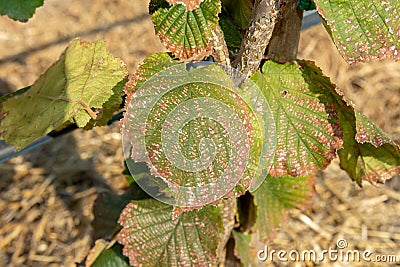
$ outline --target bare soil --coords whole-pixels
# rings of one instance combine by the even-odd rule
[[[92,205],[98,194],[107,190],[122,192],[127,186],[123,174],[123,156],[118,125],[102,127],[88,132],[79,130],[32,151],[0,165],[0,266],[71,266],[83,260],[93,242],[91,237]],[[155,35],[152,24],[147,13],[147,1],[143,0],[72,0],[68,1],[46,0],[44,7],[38,9],[33,19],[24,24],[0,16],[0,94],[28,86],[56,60],[71,40],[77,37],[86,40],[104,39],[109,51],[125,60],[131,75],[145,56],[164,49]],[[268,244],[271,249],[314,249],[318,251],[335,247],[337,238],[346,238],[349,249],[370,250],[376,254],[397,255],[397,265],[400,265],[400,186],[399,177],[393,178],[391,182],[378,188],[365,183],[362,189],[355,185],[339,167],[335,160],[327,170],[316,172],[318,178],[314,200],[303,210],[293,210],[274,240]],[[303,32],[298,57],[315,61],[362,111],[390,134],[396,141],[400,142],[400,63],[384,62],[349,66],[338,54],[323,27],[319,25]],[[323,262],[317,266],[395,266],[395,263],[385,263]],[[313,262],[290,263],[291,266],[316,266]],[[276,262],[262,266],[280,266],[285,264]]]

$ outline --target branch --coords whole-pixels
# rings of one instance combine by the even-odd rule
[[[244,75],[248,78],[258,70],[261,61],[264,57],[264,54],[272,36],[275,26],[279,20],[282,7],[284,6],[285,0],[257,0],[257,1],[253,9],[252,15],[249,26],[247,30],[237,57],[233,65],[235,67]]]

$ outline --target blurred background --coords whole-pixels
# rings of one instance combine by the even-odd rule
[[[92,245],[91,228],[93,202],[101,192],[110,191],[121,193],[128,186],[123,175],[123,157],[118,122],[111,126],[96,128],[92,131],[77,130],[54,141],[0,165],[0,266],[71,266],[83,260]],[[143,59],[150,54],[164,49],[154,32],[147,10],[148,0],[72,0],[68,1],[46,0],[44,6],[40,8],[28,23],[20,23],[0,16],[0,95],[31,85],[60,55],[71,40],[77,37],[91,41],[105,39],[108,50],[115,56],[122,57],[131,75]],[[400,177],[395,177],[386,185],[376,188],[366,183],[362,189],[353,183],[334,161],[326,171],[317,171],[316,195],[305,209],[291,212],[274,240],[268,244],[271,249],[314,249],[318,251],[335,247],[337,238],[346,238],[350,249],[370,250],[377,254],[396,255],[400,266]],[[317,25],[302,32],[298,57],[315,61],[325,74],[333,80],[358,107],[396,140],[400,143],[400,63],[382,62],[350,66],[341,58],[322,26]],[[317,266],[367,266],[366,262],[356,263],[332,263],[326,262]],[[296,266],[315,266],[312,262],[296,264]],[[268,266],[281,266],[280,262],[263,265]],[[396,265],[387,263],[380,266]],[[368,266],[378,266],[376,262]]]

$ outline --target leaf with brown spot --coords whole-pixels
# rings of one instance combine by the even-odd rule
[[[356,120],[356,141],[360,143],[364,143],[366,142],[370,143],[376,147],[378,147],[386,143],[390,144],[395,145],[394,141],[384,132],[376,125],[364,115],[364,114],[357,110],[355,110]]]
[[[200,59],[211,53],[211,42],[212,34],[211,30],[218,25],[218,14],[221,10],[221,3],[217,0],[204,0],[198,7],[196,2],[187,6],[180,4],[175,4],[169,8],[159,8],[152,16],[152,20],[157,34],[168,50],[169,50],[180,59],[195,58]],[[192,10],[188,10],[188,6],[192,7],[197,6]]]
[[[330,33],[333,40],[344,59],[350,63],[361,62],[368,62],[374,60],[390,59],[396,61],[400,61],[400,21],[399,17],[400,7],[400,2],[397,0],[377,1],[371,0],[362,0],[358,1],[348,0],[314,0],[319,13],[325,21],[325,25]]]
[[[126,84],[124,90],[127,96],[125,101],[125,105],[129,104],[132,96],[137,89],[145,82],[151,77],[161,71],[175,64],[179,63],[174,61],[167,53],[163,52],[159,52],[151,55],[145,59],[138,68],[133,76],[129,80]]]
[[[305,175],[313,170],[326,167],[332,159],[336,157],[336,149],[341,148],[341,141],[334,134],[334,122],[328,115],[330,112],[324,102],[329,102],[325,93],[330,90],[334,91],[334,87],[327,78],[323,78],[325,83],[318,83],[309,77],[313,74],[309,72],[305,72],[296,64],[289,63],[283,64],[275,63],[271,61],[267,61],[262,68],[262,72],[256,73],[252,78],[263,92],[269,104],[275,120],[276,128],[277,145],[275,155],[274,163],[270,171],[271,175],[277,177],[286,174],[297,176]],[[317,75],[322,76],[322,72]]]
[[[205,0],[166,0],[168,3],[172,5],[177,4],[181,4],[185,6],[187,11],[191,11],[200,6],[200,4]]]
[[[200,210],[194,210],[182,213],[175,219],[172,218],[172,212],[173,206],[168,205],[153,199],[146,199],[148,200],[133,201],[127,205],[121,214],[119,221],[123,228],[118,235],[118,242],[124,245],[123,254],[129,257],[131,265],[139,267],[140,266],[213,266],[217,264],[217,251],[218,245],[224,232],[221,213],[221,208],[213,206],[206,206]]]

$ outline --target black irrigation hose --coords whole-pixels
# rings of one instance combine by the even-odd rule
[[[15,151],[15,147],[6,145],[2,149],[1,143],[2,141],[0,140],[0,163],[7,161],[12,158],[20,155],[37,148],[53,140],[58,137],[62,136],[75,130],[78,129],[78,126],[74,124],[71,124],[59,131],[53,131],[39,138],[25,148],[19,151]],[[114,115],[107,123],[107,125],[110,125],[116,121],[119,121],[123,116],[123,111]]]
[[[12,158],[34,149],[53,140],[58,137],[62,136],[75,130],[79,128],[74,124],[72,124],[63,129],[59,131],[53,131],[44,136],[42,136],[25,148],[19,151],[15,151],[15,147],[7,145],[0,139],[0,163],[7,161]],[[303,24],[301,30],[304,30],[317,24],[321,22],[318,14],[315,10],[313,11],[305,11],[303,18]],[[107,123],[107,125],[110,125],[116,121],[119,121],[123,116],[123,112],[114,115]]]

